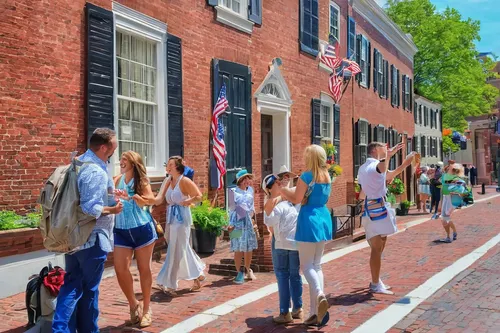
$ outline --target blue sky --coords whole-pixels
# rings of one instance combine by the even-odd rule
[[[439,11],[443,10],[448,6],[456,9],[461,13],[464,18],[470,17],[472,19],[481,21],[481,32],[480,30],[481,41],[476,43],[476,47],[479,52],[492,52],[500,57],[500,39],[498,35],[500,31],[500,0],[431,0],[431,1]],[[386,2],[386,0],[375,0],[379,5],[383,6]]]

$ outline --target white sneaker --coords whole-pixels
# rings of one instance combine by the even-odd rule
[[[248,269],[246,276],[246,279],[251,280],[255,280],[257,279],[255,275],[254,274],[252,269]]]
[[[393,295],[395,294],[391,291],[385,288],[384,287],[383,285],[379,283],[377,284],[370,283],[369,288],[371,293],[384,294],[389,295]]]
[[[380,278],[379,283],[383,288],[384,288],[388,290],[392,289],[392,287],[388,285],[385,285],[381,279]]]

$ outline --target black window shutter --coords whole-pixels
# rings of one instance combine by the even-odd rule
[[[372,142],[372,126],[373,125],[369,124],[366,126],[368,127],[367,134],[367,140],[368,140],[367,142],[368,144]]]
[[[410,88],[409,94],[410,102],[409,100],[409,105],[410,111],[414,111],[412,112],[416,111],[412,109],[413,105],[412,100],[413,102],[413,80],[411,79],[409,79],[409,90]]]
[[[311,113],[312,117],[311,126],[311,132],[312,144],[318,144],[318,146],[321,142],[321,101],[318,99],[314,99],[312,100]]]
[[[419,108],[419,123],[421,126],[423,121],[422,117],[423,119],[422,110],[422,106],[420,103]]]
[[[413,109],[414,119],[414,123],[417,124],[417,104],[415,103],[413,103]]]
[[[391,64],[391,68],[390,72],[391,80],[390,88],[391,92],[391,104],[393,107],[396,103],[395,104],[395,99],[394,88],[395,90],[394,83],[394,69],[395,71],[394,65]]]
[[[370,41],[367,41],[367,53],[366,51],[367,71],[366,77],[367,83],[367,88],[370,88],[371,74],[371,45]]]
[[[261,25],[262,23],[262,0],[250,0],[249,3],[250,3],[249,8],[249,20],[255,23],[256,24]]]
[[[398,108],[401,104],[400,93],[400,72],[398,68],[397,73],[397,78],[396,82],[397,86],[397,95],[396,93],[397,104]]]
[[[351,60],[351,56],[356,53],[356,42],[357,44],[356,37],[356,32],[355,34],[356,28],[356,24],[353,18],[348,16],[347,42],[347,47],[348,45],[347,53],[347,57]]]
[[[405,105],[406,99],[406,75],[402,75],[401,84],[402,82],[402,102],[403,110],[407,109],[406,108],[406,103]]]
[[[361,62],[362,42],[362,35],[360,34],[356,36],[356,40],[355,55],[356,62],[361,66]],[[362,72],[360,73],[356,74],[356,79],[359,83],[361,80],[362,76]],[[363,72],[364,68],[361,68],[361,69]]]
[[[87,140],[89,140],[95,129],[104,127],[114,129],[114,40],[115,36],[114,27],[114,17],[112,12],[88,3],[86,4],[87,28],[87,91],[86,98],[87,120]]]
[[[171,34],[167,34],[167,75],[168,113],[168,131],[169,153],[170,156],[178,155],[183,157],[184,149],[183,111],[182,90],[182,56],[181,39]]]
[[[335,103],[334,108],[334,138],[333,142],[336,148],[337,153],[336,153],[334,158],[335,162],[339,164],[340,162],[340,105]]]
[[[212,6],[214,6],[218,5],[218,1],[220,0],[208,0],[208,4]]]
[[[378,79],[378,63],[379,65],[378,56],[379,56],[378,51],[375,47],[374,49],[373,54],[373,87],[375,92],[377,91],[378,85],[379,84]],[[381,93],[382,92],[379,92],[379,97]]]
[[[386,60],[384,60],[384,89],[385,99],[387,100],[389,97],[389,90],[388,92],[389,86],[389,70],[388,61]]]

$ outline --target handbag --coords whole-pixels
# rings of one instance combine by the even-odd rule
[[[158,237],[160,237],[164,235],[164,231],[163,228],[159,222],[154,218],[152,214],[153,210],[152,206],[147,206],[147,210],[151,216],[153,222],[155,226],[156,234],[157,232]]]

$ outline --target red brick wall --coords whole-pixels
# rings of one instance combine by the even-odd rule
[[[85,20],[83,0],[39,2],[23,0],[0,5],[4,17],[0,23],[0,73],[0,171],[0,208],[14,208],[21,210],[33,207],[41,185],[55,166],[64,163],[71,150],[83,150],[85,145],[84,106],[85,59]],[[291,111],[292,170],[300,171],[304,169],[303,150],[311,141],[311,100],[328,91],[328,74],[317,69],[317,59],[299,51],[298,37],[299,25],[299,1],[276,0],[263,2],[263,25],[255,27],[251,36],[215,21],[215,11],[203,1],[153,1],[120,0],[122,4],[167,23],[169,32],[183,39],[183,83],[185,154],[188,164],[196,170],[196,182],[204,192],[208,190],[209,125],[212,103],[211,74],[211,58],[218,58],[247,65],[252,69],[253,94],[267,73],[272,58],[279,57],[284,61],[281,69],[294,101]],[[347,183],[353,180],[352,151],[352,121],[362,117],[373,123],[382,123],[386,126],[393,125],[400,133],[405,131],[413,135],[413,116],[408,112],[392,108],[389,100],[383,100],[371,89],[364,89],[351,82],[341,102],[341,164],[345,173],[334,182],[330,206],[339,206],[347,201]],[[381,35],[355,15],[358,32],[366,32],[373,46],[377,47],[389,61],[401,69],[401,74],[413,75],[408,60],[399,57],[392,46]],[[259,189],[261,176],[260,137],[260,116],[253,99],[252,130],[253,172],[256,177],[256,210],[261,211],[262,195]],[[320,39],[327,40],[328,30],[328,1],[320,0]],[[338,0],[341,11],[341,43],[344,57],[346,48],[346,18],[348,13],[347,0]],[[91,1],[100,6],[111,9],[111,1]]]

